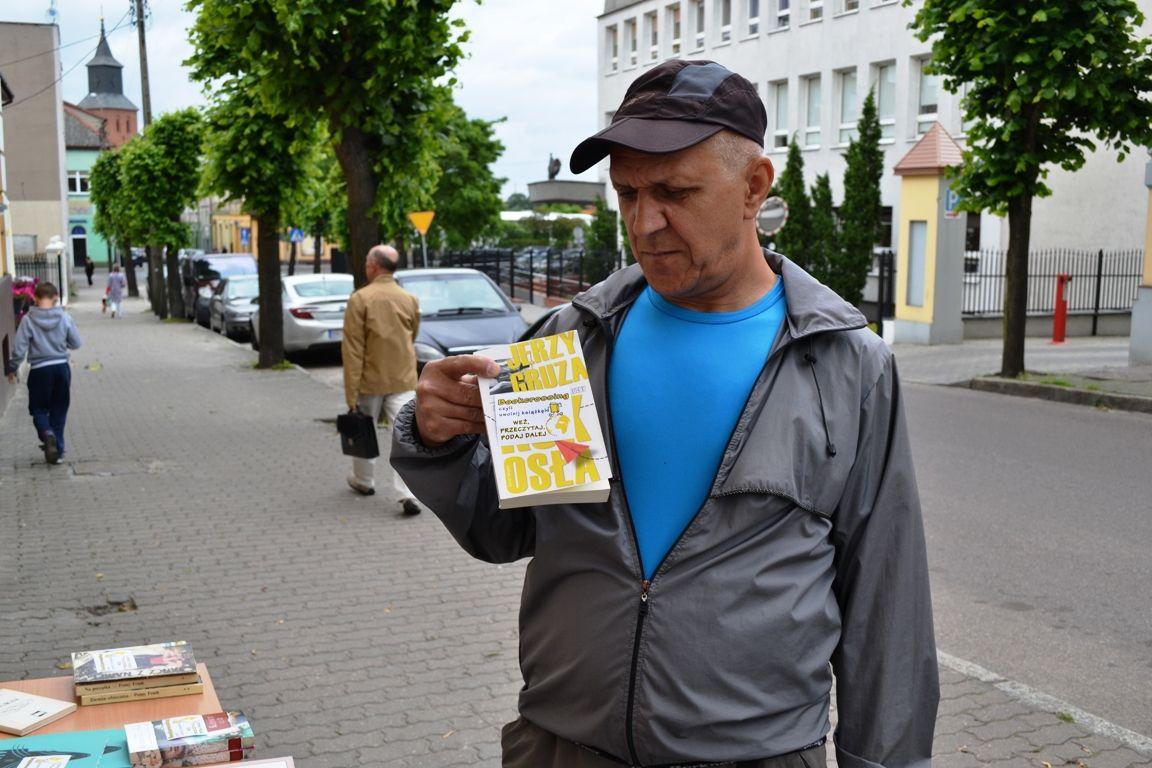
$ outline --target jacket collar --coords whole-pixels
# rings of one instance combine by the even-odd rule
[[[783,255],[764,248],[764,256],[773,270],[783,281],[787,305],[789,334],[795,339],[822,332],[851,330],[866,327],[866,319],[858,310]],[[633,264],[612,274],[603,281],[574,297],[573,304],[589,312],[601,320],[606,320],[631,305],[647,285],[639,264]]]
[[[384,272],[376,276],[371,284],[381,284],[396,283],[394,273]]]

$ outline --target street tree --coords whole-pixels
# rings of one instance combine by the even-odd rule
[[[279,233],[285,201],[293,197],[302,176],[301,159],[307,156],[315,140],[314,128],[294,123],[284,115],[269,111],[248,78],[234,78],[223,81],[207,114],[205,185],[207,192],[242,201],[243,209],[256,220],[259,297],[259,368],[277,367],[284,360]]]
[[[585,240],[585,272],[589,282],[594,283],[604,279],[614,270],[617,259],[617,234],[618,230],[617,213],[609,207],[603,197],[597,196],[595,202],[595,212]]]
[[[509,211],[526,210],[531,210],[532,207],[528,196],[519,192],[514,192],[504,201],[504,209]]]
[[[118,250],[126,274],[129,297],[139,297],[139,291],[131,258],[131,242],[128,236],[129,228],[124,216],[124,207],[127,193],[124,188],[122,176],[122,155],[119,150],[110,150],[99,153],[90,171],[90,199],[94,207],[93,229],[112,245],[114,255]]]
[[[357,281],[363,281],[363,262],[368,249],[379,241],[382,229],[394,235],[407,227],[406,214],[428,204],[440,178],[436,158],[440,129],[449,116],[451,73],[462,55],[463,22],[448,18],[456,0],[364,0],[355,4],[325,0],[299,0],[289,3],[272,0],[188,0],[186,7],[198,14],[189,34],[195,51],[187,62],[195,78],[206,83],[229,76],[243,76],[265,109],[284,115],[287,122],[325,121],[346,182],[350,262]]]
[[[433,198],[433,207],[436,212],[432,230],[439,232],[448,248],[463,249],[484,236],[494,232],[503,206],[499,193],[505,180],[494,176],[490,167],[503,152],[504,146],[495,135],[493,127],[498,121],[470,120],[461,108],[453,106],[444,131],[437,162],[441,170],[440,181]]]
[[[811,259],[808,253],[812,238],[812,220],[811,203],[806,190],[801,153],[794,136],[791,141],[784,170],[777,179],[775,194],[784,199],[788,206],[788,216],[786,224],[773,237],[775,250],[783,254],[803,268],[808,270]]]
[[[881,197],[880,184],[884,169],[884,155],[880,145],[881,131],[873,92],[869,91],[863,103],[857,126],[857,136],[852,139],[845,155],[844,198],[840,211],[840,248],[830,265],[828,284],[852,305],[859,305],[863,298],[863,290],[874,259],[874,245],[878,239],[881,220]]]
[[[1025,3],[1002,0],[924,0],[911,26],[921,41],[932,41],[931,71],[942,75],[947,91],[966,90],[962,101],[967,137],[962,166],[952,172],[952,187],[962,197],[961,208],[975,214],[984,209],[1008,217],[1009,231],[1005,292],[1004,335],[1001,368],[1002,376],[1017,376],[1024,371],[1024,346],[1028,288],[1028,261],[1033,198],[1052,194],[1044,179],[1053,167],[1077,171],[1099,141],[1125,158],[1133,145],[1152,146],[1152,60],[1150,39],[1140,32],[1144,17],[1133,0],[1035,0]]]
[[[318,127],[319,138],[300,159],[303,170],[299,185],[285,202],[283,216],[285,225],[300,226],[313,237],[314,256],[312,270],[316,275],[321,272],[324,239],[343,244],[347,242],[346,225],[346,197],[343,176],[322,125]]]
[[[825,173],[818,176],[812,190],[811,240],[808,246],[808,271],[816,278],[844,296],[835,280],[834,266],[840,256],[841,246],[837,225],[829,176]]]

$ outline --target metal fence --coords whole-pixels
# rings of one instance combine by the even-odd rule
[[[28,277],[34,278],[40,282],[48,281],[60,288],[62,285],[60,260],[55,258],[48,258],[42,254],[35,256],[15,256],[15,278]]]
[[[623,265],[623,252],[594,252],[583,249],[559,249],[527,248],[518,251],[509,249],[476,249],[444,252],[436,264],[442,267],[469,267],[483,272],[504,289],[511,298],[532,302],[549,298],[568,300]]]
[[[1056,276],[1063,273],[1072,276],[1067,295],[1069,313],[1100,315],[1098,314],[1131,311],[1142,274],[1143,250],[1139,249],[1108,251],[1092,251],[1065,249],[1050,249],[1029,253],[1027,313],[1031,315],[1053,314],[1055,307]],[[1003,315],[1006,260],[1006,250],[980,250],[965,253],[963,312],[965,316]]]

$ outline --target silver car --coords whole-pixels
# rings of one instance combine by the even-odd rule
[[[248,333],[250,318],[256,307],[254,300],[259,296],[259,284],[258,277],[254,275],[223,278],[213,292],[209,304],[209,328],[222,333],[232,340]]]
[[[354,289],[354,280],[350,274],[336,273],[323,273],[290,276],[282,278],[283,334],[285,352],[295,352],[341,344],[344,314],[348,300]],[[259,306],[250,317],[251,342],[254,349],[259,349]]]

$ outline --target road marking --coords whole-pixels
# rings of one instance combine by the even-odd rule
[[[1058,714],[1063,712],[1071,715],[1076,723],[1099,735],[1117,740],[1127,747],[1142,754],[1152,756],[1152,739],[1120,726],[1081,709],[1069,703],[1013,680],[1009,680],[972,662],[951,655],[937,649],[939,664],[959,673],[993,685],[997,689],[1012,698],[1037,709]]]

